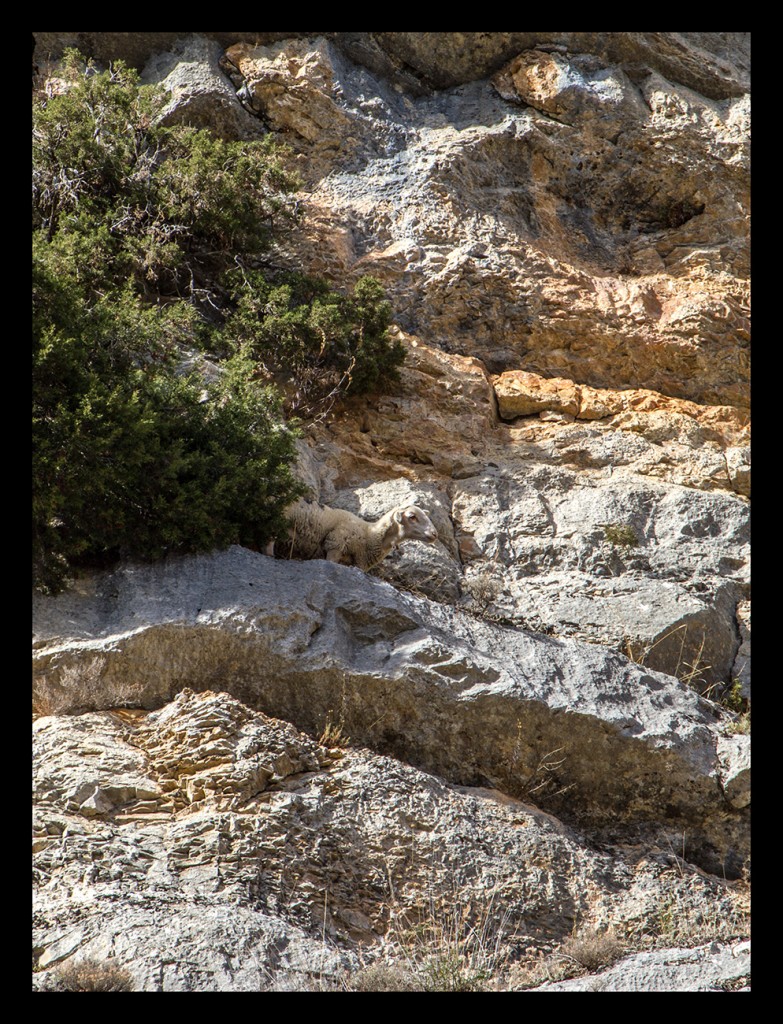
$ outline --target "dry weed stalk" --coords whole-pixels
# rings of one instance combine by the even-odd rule
[[[654,649],[677,633],[681,633],[679,654],[674,672],[670,673],[686,685],[698,690],[698,685],[704,675],[712,666],[702,661],[706,639],[706,634],[702,631],[701,641],[695,655],[690,662],[685,660],[685,644],[687,639],[688,623],[682,623],[661,636],[642,650],[635,650],[630,639],[626,637],[624,645],[624,651],[628,659],[641,666],[647,665],[649,656]],[[700,691],[702,696],[708,696],[711,688],[707,687],[704,691]]]
[[[390,962],[374,963],[371,977],[399,989],[423,991],[485,991],[496,987],[498,978],[506,968],[515,936],[508,911],[498,912],[501,895],[496,887],[488,902],[480,906],[465,897],[461,886],[455,884],[453,898],[439,896],[431,889],[426,905],[404,908],[393,897],[388,908],[390,923]]]
[[[139,706],[140,691],[130,680],[106,676],[106,660],[102,657],[97,656],[65,664],[56,671],[41,672],[33,682],[33,719],[46,716],[53,716],[88,710],[97,711],[118,708],[131,708]]]

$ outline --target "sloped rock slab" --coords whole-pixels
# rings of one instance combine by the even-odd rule
[[[750,942],[744,942],[730,946],[715,944],[690,949],[670,949],[641,953],[627,958],[600,974],[543,985],[535,991],[642,991],[646,992],[693,991],[748,991],[750,983]]]
[[[733,776],[749,771],[745,759],[718,753],[720,710],[672,677],[648,670],[595,646],[509,630],[400,592],[353,569],[322,562],[279,562],[234,546],[223,553],[171,560],[155,566],[128,566],[84,580],[79,591],[35,600],[36,688],[60,712],[118,706],[160,707],[185,687],[227,691],[254,708],[284,719],[317,737],[328,724],[338,724],[351,739],[460,784],[489,786],[538,804],[599,836],[638,838],[664,828],[689,857],[711,871],[735,878],[747,861],[746,792]],[[726,793],[741,794],[740,806],[733,807]]]

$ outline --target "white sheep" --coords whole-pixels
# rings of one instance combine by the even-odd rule
[[[437,533],[426,511],[415,505],[398,506],[386,513],[376,522],[369,522],[348,511],[331,507],[306,499],[301,499],[288,508],[290,552],[296,557],[306,559],[321,558],[347,565],[354,565],[366,571],[379,563],[397,546],[406,540],[419,540],[432,543],[437,539]],[[274,554],[274,542],[266,548],[266,554]]]

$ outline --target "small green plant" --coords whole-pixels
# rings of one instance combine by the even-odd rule
[[[750,700],[743,695],[743,687],[740,680],[734,680],[731,684],[726,686],[719,702],[724,708],[733,713],[736,717],[725,726],[726,732],[736,735],[746,735],[751,733],[751,715]]]
[[[640,543],[634,530],[630,525],[621,523],[607,523],[605,524],[598,524],[603,528],[605,539],[614,546],[636,546]]]
[[[111,962],[92,959],[85,959],[65,964],[55,972],[56,981],[60,990],[70,992],[133,992],[133,977],[127,970]]]
[[[751,722],[750,709],[742,714],[736,719],[728,724],[726,728],[729,734],[742,735],[749,735],[751,731]]]
[[[721,702],[724,708],[736,715],[735,719],[726,726],[726,731],[734,735],[748,735],[750,731],[750,700],[742,694],[742,684],[739,679],[735,679],[721,698]]]
[[[673,900],[669,900],[661,903],[655,916],[655,925],[658,935],[665,941],[670,939],[673,940],[678,930],[677,913],[676,915],[677,907]]]
[[[742,684],[739,680],[735,680],[731,685],[727,687],[719,702],[722,706],[731,711],[740,714],[746,711],[748,706],[748,701],[744,698],[742,690]]]
[[[472,992],[485,991],[490,974],[487,968],[478,968],[465,959],[460,951],[433,956],[423,963],[421,973],[424,980],[424,991],[433,992]]]

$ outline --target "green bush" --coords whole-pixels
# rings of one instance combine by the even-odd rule
[[[622,523],[610,523],[608,524],[599,524],[603,527],[605,537],[608,542],[615,546],[637,546],[639,541],[634,530],[630,525]]]
[[[229,142],[192,127],[156,125],[155,115],[162,101],[148,88],[139,87],[136,73],[119,63],[108,73],[81,72],[78,55],[71,52],[65,67],[73,82],[68,92],[35,105],[33,139],[33,225],[50,243],[59,272],[73,275],[87,296],[104,298],[129,287],[148,302],[188,306],[200,316],[189,325],[195,341],[223,355],[243,350],[287,390],[289,408],[304,416],[317,414],[336,395],[360,393],[395,383],[405,350],[387,337],[392,311],[378,282],[365,276],[348,296],[311,277],[258,269],[272,237],[295,219],[289,195],[298,185],[298,178],[285,167],[286,151],[269,136],[259,142]]]
[[[297,187],[297,177],[283,168],[282,151],[269,136],[261,142],[229,142],[214,137],[208,132],[184,126],[163,127],[155,122],[163,101],[153,90],[139,86],[137,73],[119,62],[108,72],[96,73],[94,68],[79,69],[79,56],[71,50],[64,69],[72,84],[65,93],[35,103],[33,117],[33,226],[62,251],[63,258],[84,285],[102,292],[132,280],[139,294],[149,297],[184,297],[203,306],[214,300],[214,278],[238,258],[246,259],[266,250],[277,222],[293,216],[286,195]]]
[[[108,306],[85,307],[67,281],[53,279],[39,261],[34,274],[39,300],[35,317],[33,420],[34,519],[33,550],[35,583],[42,588],[57,591],[66,579],[69,566],[100,563],[117,556],[156,558],[168,552],[200,551],[233,543],[259,547],[284,526],[283,509],[300,492],[288,468],[294,457],[294,432],[282,422],[278,394],[255,378],[255,366],[238,355],[225,363],[219,381],[207,387],[199,376],[177,376],[168,360],[140,347],[146,335],[155,333],[149,319],[165,320],[165,314],[140,308],[139,301],[129,296]]]
[[[235,294],[236,308],[227,321],[228,334],[241,349],[259,362],[285,389],[291,410],[302,416],[314,416],[330,407],[336,397],[345,394],[359,394],[389,386],[398,380],[398,369],[404,358],[404,349],[398,341],[390,342],[387,331],[391,321],[391,308],[378,282],[369,277],[361,278],[349,296],[331,290],[325,282],[310,277],[290,275],[280,284],[272,284],[258,274],[243,279],[244,289]]]
[[[391,312],[378,283],[365,278],[346,296],[319,281],[296,276],[269,278],[259,269],[273,235],[294,219],[289,195],[298,179],[285,168],[285,152],[268,136],[263,142],[228,142],[196,129],[156,123],[162,100],[121,63],[100,74],[72,51],[65,61],[66,90],[60,95],[36,98],[33,131],[33,556],[35,585],[50,590],[61,589],[73,568],[122,556],[147,558],[238,543],[257,547],[283,528],[284,507],[302,490],[291,477],[295,430],[284,422],[284,407],[302,416],[316,415],[342,395],[387,385],[394,380],[404,350],[387,339]],[[177,371],[184,351],[196,347],[222,358],[220,380],[212,385]]]

